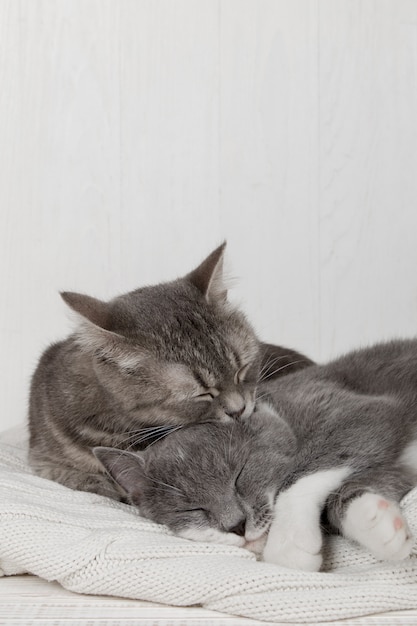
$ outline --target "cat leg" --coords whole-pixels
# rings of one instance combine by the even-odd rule
[[[400,499],[412,485],[408,484],[403,472],[399,471],[385,477],[385,484],[368,485],[360,487],[356,479],[352,484],[348,483],[341,488],[339,494],[333,495],[327,506],[327,515],[332,524],[346,537],[356,542],[371,552],[377,559],[386,560],[401,560],[409,556],[413,545],[413,540],[407,522],[402,513],[398,503]]]
[[[274,517],[263,554],[263,559],[268,562],[294,569],[299,569],[309,571],[319,571],[322,561],[321,551],[322,545],[322,535],[320,525],[320,517],[323,506],[330,493],[338,488],[351,472],[350,468],[345,467],[335,469],[319,471],[305,476],[298,480],[288,489],[279,493],[274,508]]]

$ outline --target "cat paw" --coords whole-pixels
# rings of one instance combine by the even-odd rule
[[[377,558],[383,560],[401,560],[409,556],[412,548],[412,538],[406,521],[396,503],[388,500],[377,494],[371,493],[365,493],[352,501],[347,510],[342,526],[343,534],[359,543],[366,548]]]
[[[321,533],[305,530],[299,533],[294,532],[289,536],[274,536],[275,532],[269,535],[267,541],[263,554],[263,560],[267,562],[276,564],[287,568],[313,572],[319,571],[322,563],[322,557],[321,553],[322,541]]]

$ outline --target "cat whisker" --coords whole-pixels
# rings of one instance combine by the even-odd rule
[[[148,448],[150,447],[168,435],[184,427],[182,426],[184,425],[178,425],[177,427],[173,428],[172,427],[169,431],[164,433],[154,441],[153,442],[149,444]]]
[[[267,520],[265,521],[271,520],[274,518],[274,514],[273,513],[270,509],[266,510],[262,508],[260,508],[259,511],[259,517],[263,517],[261,518]]]
[[[165,425],[163,426],[155,426],[147,428],[137,429],[139,430],[129,431],[128,436],[118,441],[118,446],[129,441],[130,440],[136,437],[141,436],[148,437],[153,435],[151,434],[157,434],[162,431],[169,430],[175,427],[171,425]]]
[[[271,508],[270,504],[268,503],[267,503],[263,504],[263,505],[259,507],[259,511],[264,511],[262,510],[266,509],[270,510]]]
[[[152,439],[156,436],[157,437],[150,445],[158,441],[166,436],[182,427],[183,426],[174,426],[176,427],[169,426],[171,427],[160,428],[156,428],[151,430],[147,433],[132,441],[127,448],[128,449],[135,447],[144,442],[150,439]]]
[[[154,479],[155,478],[149,477],[148,478],[148,479],[157,484],[174,491],[183,495],[183,491],[180,489],[162,481]]]
[[[268,397],[269,394],[267,392],[260,394],[261,395],[255,397],[255,403],[261,400],[266,397]]]
[[[304,359],[298,359],[300,360],[293,361],[285,365],[284,365],[270,373],[260,380],[259,382],[262,382],[266,380],[280,371],[286,368],[296,364],[306,362]]]
[[[278,356],[274,357],[271,355],[268,360],[264,363],[259,373],[259,380],[262,380],[262,376],[268,369],[274,365],[280,360],[284,359],[285,358],[289,358],[292,356],[289,354],[285,354]]]

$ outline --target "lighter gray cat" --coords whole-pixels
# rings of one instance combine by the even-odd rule
[[[84,295],[67,292],[60,295],[76,314],[79,322],[76,332],[67,339],[48,348],[41,358],[32,380],[29,411],[30,443],[30,463],[38,474],[73,488],[90,491],[120,499],[125,495],[107,476],[92,453],[93,446],[111,446],[128,449],[139,448],[184,424],[209,420],[230,420],[250,417],[254,407],[256,387],[262,366],[266,375],[275,376],[274,367],[282,372],[311,364],[310,360],[296,353],[260,342],[243,314],[229,303],[223,276],[224,244],[215,250],[193,271],[184,277],[171,282],[139,289],[106,302]]]
[[[262,552],[264,560],[284,566],[314,571],[320,569],[322,561],[322,523],[364,546],[379,559],[401,560],[409,555],[413,543],[407,523],[399,507],[399,501],[417,482],[417,340],[386,343],[351,353],[327,365],[317,365],[261,385],[260,392],[263,397],[252,417],[244,422],[195,425],[174,433],[137,455],[103,447],[95,450],[95,455],[144,516],[166,525],[178,535],[195,540],[226,542]]]

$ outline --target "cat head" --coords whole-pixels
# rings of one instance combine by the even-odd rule
[[[144,412],[148,423],[176,424],[206,420],[227,420],[250,416],[254,407],[254,395],[259,371],[260,349],[255,333],[243,314],[229,303],[223,275],[224,244],[215,250],[194,270],[182,278],[166,283],[141,288],[106,302],[81,294],[66,292],[61,294],[66,303],[78,314],[79,322],[75,337],[84,352],[90,355],[99,380],[129,414]]]
[[[280,482],[288,471],[289,460],[293,452],[295,444],[290,428],[271,411],[260,415],[257,411],[248,423],[208,423],[185,426],[142,451],[135,453],[109,448],[94,448],[94,454],[112,478],[126,492],[129,502],[138,507],[141,515],[169,527],[175,533],[186,538],[206,540],[210,537],[231,534],[241,537],[247,542],[253,542],[263,537],[268,530],[272,519],[274,501]]]

